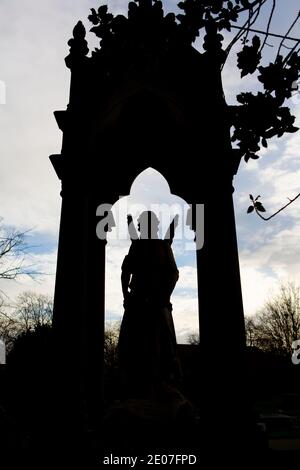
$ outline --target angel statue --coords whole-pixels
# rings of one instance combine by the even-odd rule
[[[178,215],[174,218],[164,239],[158,239],[159,220],[153,211],[146,211],[141,213],[138,219],[138,234],[133,223],[132,217],[128,215],[128,224],[129,232],[132,243],[128,253],[123,260],[121,279],[124,302],[124,314],[121,326],[119,340],[119,359],[122,379],[126,392],[132,396],[153,396],[163,385],[175,383],[180,379],[180,368],[176,348],[176,340],[170,298],[179,276],[178,271],[171,246],[178,221]]]

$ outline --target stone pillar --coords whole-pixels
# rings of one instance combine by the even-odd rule
[[[107,244],[106,235],[114,223],[111,213],[109,213],[109,223],[104,225],[104,232],[99,239],[96,232],[97,224],[103,220],[107,219],[106,214],[97,215],[97,209],[100,203],[104,201],[104,195],[100,197],[98,194],[91,193],[87,202],[86,221],[87,230],[86,233],[86,253],[84,265],[84,291],[85,305],[84,309],[85,313],[84,320],[85,335],[84,342],[84,374],[85,394],[87,401],[89,424],[94,429],[100,426],[103,411],[104,387],[103,377],[104,369],[104,339],[105,317],[105,278],[106,244]]]
[[[200,369],[201,411],[202,422],[207,435],[217,433],[224,438],[224,446],[230,446],[233,441],[245,443],[246,407],[244,372],[245,333],[238,253],[232,193],[232,186],[229,184],[207,195],[204,206],[204,245],[202,249],[197,251],[197,264],[201,362]]]
[[[64,188],[62,194],[62,205],[55,292],[53,325],[56,339],[57,385],[57,399],[62,414],[62,418],[69,426],[78,431],[85,430],[89,427],[95,427],[100,424],[103,404],[104,325],[105,315],[105,256],[106,238],[100,239],[96,236],[96,226],[99,219],[96,214],[99,198],[97,194],[85,190],[78,194],[78,189],[69,185]]]

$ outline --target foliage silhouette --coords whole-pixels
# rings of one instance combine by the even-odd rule
[[[280,54],[285,37],[284,36],[274,61],[267,66],[260,66],[267,37],[262,44],[257,35],[252,38],[252,45],[247,45],[249,34],[252,26],[260,16],[262,7],[269,0],[241,1],[186,0],[179,2],[178,7],[184,12],[177,15],[173,13],[164,14],[162,2],[157,0],[129,2],[128,16],[109,14],[107,5],[102,5],[97,10],[92,7],[89,19],[93,26],[91,30],[100,40],[100,49],[96,48],[91,57],[105,59],[110,78],[116,72],[116,59],[124,55],[124,61],[134,49],[138,55],[140,48],[148,47],[149,51],[172,49],[180,44],[191,45],[203,30],[202,45],[205,53],[214,56],[219,68],[223,68],[233,45],[241,38],[244,45],[238,55],[237,65],[241,70],[241,77],[259,72],[258,80],[263,84],[264,91],[256,94],[251,92],[238,94],[237,99],[241,106],[229,106],[228,117],[232,130],[232,141],[237,143],[239,159],[243,157],[247,161],[259,158],[260,146],[267,147],[269,139],[275,136],[281,137],[286,133],[292,133],[298,130],[294,125],[295,117],[291,115],[289,108],[283,106],[285,100],[291,97],[294,85],[300,75],[299,40],[293,48],[284,56]],[[67,59],[67,65],[71,67],[72,61],[81,55],[86,56],[88,51],[84,27],[80,21],[74,30],[74,38],[70,40],[70,55]],[[231,31],[231,27],[241,18],[246,11],[249,18],[224,52],[222,48],[223,39],[222,30]],[[275,1],[270,15],[266,35],[268,34],[276,3]],[[298,13],[289,32],[299,18]]]
[[[300,338],[300,288],[291,283],[281,286],[279,292],[274,298],[267,302],[263,308],[253,318],[249,316],[246,320],[246,329],[248,345],[257,347],[265,351],[273,352],[291,357],[293,350],[292,343]]]

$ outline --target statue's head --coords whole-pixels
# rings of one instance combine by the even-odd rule
[[[159,220],[154,212],[150,211],[143,211],[138,218],[138,229],[141,235],[141,239],[157,239],[158,237],[157,233],[158,235]]]

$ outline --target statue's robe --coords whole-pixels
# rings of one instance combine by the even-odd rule
[[[121,372],[124,382],[133,390],[144,390],[149,392],[159,384],[177,380],[180,374],[180,369],[176,349],[176,339],[172,315],[172,306],[170,302],[170,297],[178,279],[178,270],[169,241],[157,239],[135,240],[131,246],[128,254],[123,261],[122,268],[123,273],[130,274],[129,294],[125,302],[125,310],[121,326],[119,341],[119,355]]]

